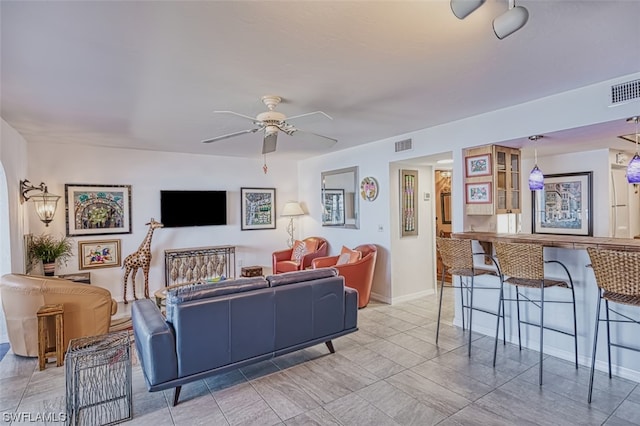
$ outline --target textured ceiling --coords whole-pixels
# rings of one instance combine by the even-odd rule
[[[486,112],[640,71],[640,1],[590,0],[522,0],[517,3],[528,8],[530,17],[526,27],[503,40],[495,38],[490,21],[507,9],[507,0],[491,0],[463,21],[452,16],[448,0],[424,1],[321,1],[137,2],[115,1],[0,2],[1,72],[1,116],[30,142],[71,143],[193,153],[254,157],[260,155],[261,134],[250,134],[213,144],[202,144],[200,140],[250,128],[252,123],[238,117],[212,113],[216,110],[231,110],[252,116],[266,110],[259,97],[273,93],[285,99],[277,110],[289,116],[320,110],[334,117],[332,121],[317,115],[295,121],[299,128],[339,139],[333,148],[280,136],[277,155],[304,156],[333,151]]]

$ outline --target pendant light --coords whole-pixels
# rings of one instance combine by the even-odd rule
[[[636,151],[634,156],[628,165],[627,170],[627,177],[628,183],[633,184],[640,184],[640,165],[639,142],[640,137],[638,129],[638,124],[640,117],[636,116],[628,119],[627,118],[627,122],[635,122],[636,126],[635,135]]]
[[[531,191],[541,190],[544,189],[544,176],[542,172],[538,167],[537,162],[537,140],[538,140],[544,137],[541,135],[534,135],[529,137],[529,141],[530,140],[534,142],[534,155],[535,163],[534,167],[531,171],[529,177],[529,187]]]

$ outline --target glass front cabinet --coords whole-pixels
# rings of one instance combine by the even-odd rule
[[[521,213],[520,160],[520,150],[498,146],[494,146],[495,170],[495,207],[494,214],[517,213]]]
[[[489,145],[465,150],[465,193],[466,214],[471,215],[491,215],[513,213],[521,213],[521,155],[520,150],[496,145]]]

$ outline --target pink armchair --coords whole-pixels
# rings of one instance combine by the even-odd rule
[[[328,251],[328,241],[321,237],[308,237],[302,241],[305,242],[315,243],[316,249],[315,251],[306,253],[301,257],[299,262],[292,259],[293,248],[273,252],[272,257],[272,268],[273,274],[302,270],[311,267],[312,260],[318,257],[326,256]]]
[[[339,256],[333,256],[318,258],[314,259],[312,263],[313,268],[333,267],[338,270],[339,274],[345,278],[345,285],[358,291],[358,308],[363,308],[367,306],[369,302],[375,268],[375,264],[377,255],[377,246],[370,244],[364,244],[353,249],[362,253],[361,259],[352,263],[336,265]]]

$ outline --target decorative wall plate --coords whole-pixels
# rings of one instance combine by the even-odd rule
[[[361,195],[364,200],[369,201],[373,201],[377,198],[378,194],[379,186],[378,188],[378,183],[375,178],[371,177],[366,177],[362,179],[360,187],[361,191]]]

